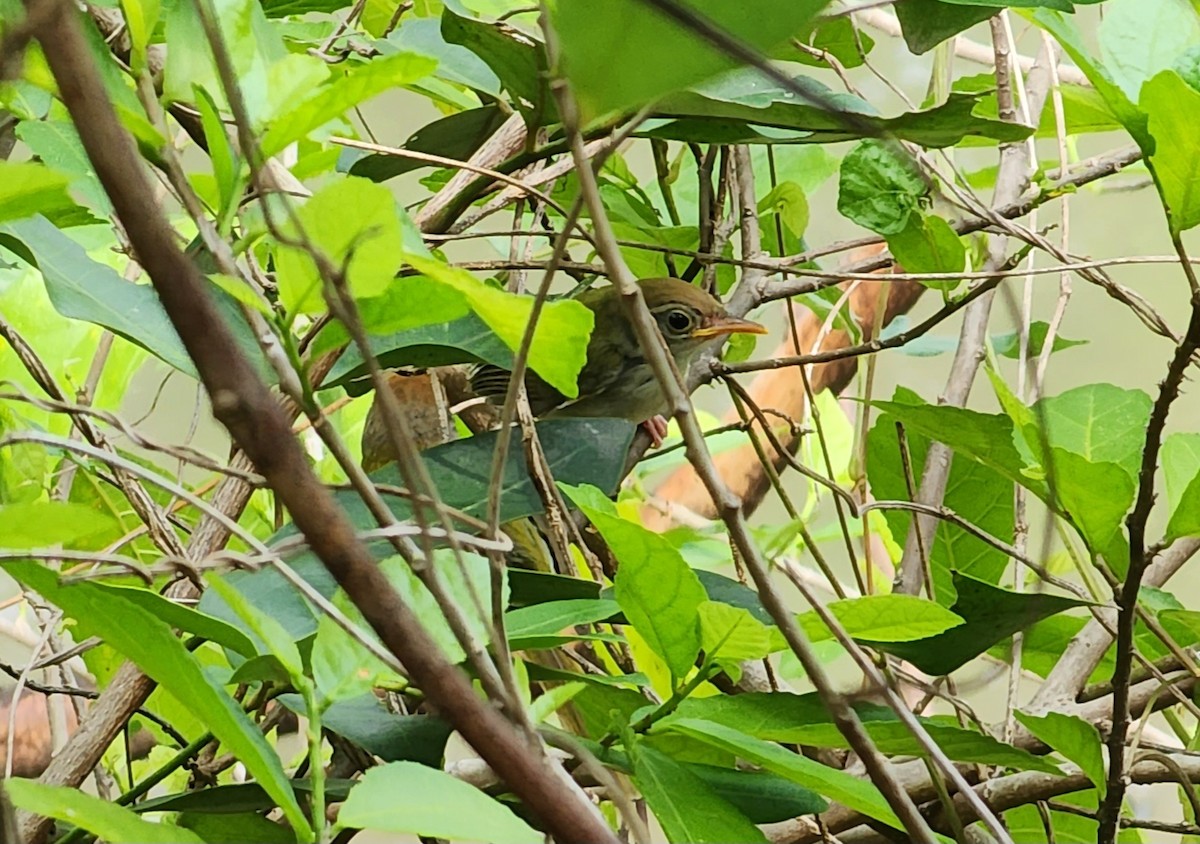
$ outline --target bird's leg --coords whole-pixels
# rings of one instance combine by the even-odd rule
[[[655,447],[660,447],[668,433],[668,420],[662,415],[656,415],[641,423],[652,439],[652,445]]]

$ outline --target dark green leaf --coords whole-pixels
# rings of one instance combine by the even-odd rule
[[[828,809],[828,803],[814,791],[785,778],[768,772],[735,770],[697,763],[683,763],[683,767],[698,777],[715,793],[739,810],[754,823],[760,824],[780,822],[807,814],[818,814]]]
[[[664,728],[676,719],[699,719],[735,728],[755,738],[783,743],[842,748],[850,746],[815,693],[801,695],[772,692],[686,699],[674,713],[662,721]],[[953,761],[998,765],[1019,769],[1058,773],[1057,768],[1032,754],[976,731],[930,719],[922,719],[926,731]],[[907,727],[886,707],[859,703],[855,708],[866,730],[881,752],[890,755],[927,755]]]
[[[667,93],[681,89],[735,66],[735,59],[674,19],[633,0],[595,0],[589,3],[561,3],[552,8],[551,21],[561,41],[564,67],[587,120],[615,111],[635,109]],[[685,2],[687,9],[743,43],[760,50],[771,51],[802,30],[826,4],[826,0],[794,0],[783,5],[770,0],[710,0],[704,3]]]
[[[140,813],[162,811],[211,814],[215,815],[236,814],[269,810],[275,805],[259,784],[255,783],[222,784],[211,788],[181,792],[148,799],[136,804],[134,810]],[[327,798],[331,800],[344,800],[353,784],[353,780],[327,779],[325,783]],[[301,795],[312,792],[310,780],[293,779],[292,788]]]
[[[474,18],[457,4],[447,4],[441,19],[441,36],[447,44],[464,47],[484,62],[522,109],[542,110],[550,107],[551,99],[546,82],[546,59],[543,45],[534,41],[525,33],[499,23],[494,24]]]
[[[401,148],[414,151],[430,153],[458,160],[468,160],[505,120],[503,112],[495,106],[487,106],[450,115],[431,122],[410,136]],[[344,147],[339,157],[338,170],[380,182],[417,169],[434,166],[430,163],[394,155],[368,154],[350,147]]]
[[[665,729],[682,734],[726,751],[800,784],[866,815],[889,824],[899,830],[902,826],[879,791],[870,783],[787,750],[777,744],[748,736],[736,729],[704,720],[683,718],[672,721]]]
[[[389,762],[410,761],[434,767],[441,767],[447,741],[453,730],[449,723],[433,715],[406,715],[390,712],[372,692],[353,698],[336,701],[322,712],[322,726],[350,740],[373,755]],[[301,715],[307,714],[302,698],[298,695],[282,695],[279,700],[284,706]]]
[[[882,142],[869,140],[860,143],[843,158],[840,172],[838,206],[838,211],[857,224],[883,235],[894,235],[904,230],[911,215],[918,212],[920,204],[927,191],[925,183],[913,164],[899,148]]]
[[[696,774],[667,755],[644,743],[636,742],[627,749],[633,765],[634,780],[664,831],[671,844],[742,842],[767,842],[765,836],[747,817],[719,796]]]
[[[893,7],[899,21],[905,42],[912,52],[921,55],[947,39],[995,15],[995,10],[987,7],[958,5],[935,0],[899,0]]]
[[[257,844],[294,844],[296,837],[294,832],[283,825],[271,821],[259,814],[251,813],[225,814],[219,817],[206,813],[184,813],[177,818],[177,824],[196,833],[208,844],[242,844],[253,841]]]
[[[586,600],[595,600],[600,594],[600,585],[592,581],[556,574],[517,569],[510,569],[509,574],[512,605],[518,607],[531,606],[547,602]]]
[[[963,625],[936,636],[912,642],[884,643],[872,646],[908,661],[927,674],[942,675],[952,672],[1000,641],[1044,618],[1070,608],[1084,605],[1079,600],[1041,593],[1014,593],[955,572],[952,579],[958,596],[951,609],[966,621]]]

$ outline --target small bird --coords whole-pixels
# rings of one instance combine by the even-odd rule
[[[667,403],[651,367],[644,358],[632,325],[624,315],[615,285],[586,291],[577,298],[595,314],[594,328],[588,344],[587,358],[578,378],[579,396],[571,400],[530,371],[525,381],[532,412],[539,417],[617,417],[644,424],[657,445],[665,435]],[[767,329],[759,323],[730,315],[721,303],[704,290],[677,278],[652,278],[639,281],[644,299],[683,375],[704,350],[720,338],[736,333],[767,334]],[[471,373],[471,386],[476,395],[502,400],[509,384],[509,372],[493,365],[480,365]]]

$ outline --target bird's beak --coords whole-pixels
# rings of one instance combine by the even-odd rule
[[[694,338],[708,338],[734,334],[768,334],[768,328],[756,322],[727,315],[721,315],[706,318],[699,327],[694,330],[691,335]]]

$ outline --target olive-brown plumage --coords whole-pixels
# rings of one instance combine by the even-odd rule
[[[653,373],[643,356],[633,328],[625,316],[615,286],[588,290],[577,299],[595,314],[594,328],[588,345],[586,362],[578,378],[579,396],[570,400],[532,372],[527,374],[525,383],[535,416],[617,417],[640,423],[666,411],[666,402]],[[643,296],[681,372],[685,373],[702,351],[718,339],[733,333],[767,333],[762,325],[730,315],[719,301],[699,288],[676,278],[653,278],[639,281]],[[509,372],[487,364],[476,369],[470,383],[477,394],[500,399],[506,392]]]

